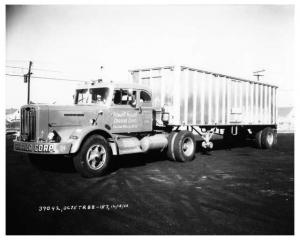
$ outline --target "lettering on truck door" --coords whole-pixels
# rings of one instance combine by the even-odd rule
[[[140,116],[139,109],[136,104],[137,100],[137,91],[133,91],[129,89],[115,89],[114,91],[113,102],[111,110],[111,116],[112,132],[116,133],[139,132],[143,131],[142,121],[140,121]]]

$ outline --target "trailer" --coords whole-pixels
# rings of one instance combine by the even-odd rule
[[[275,126],[277,113],[276,102],[276,93],[277,87],[272,85],[254,81],[247,80],[230,76],[182,66],[171,66],[167,67],[149,68],[144,69],[130,70],[132,82],[148,86],[152,89],[154,108],[157,110],[165,109],[170,115],[169,125],[180,126],[215,126],[248,125],[266,125]]]
[[[229,131],[234,135],[239,135],[238,130],[247,128],[257,131],[257,129],[268,127],[276,129],[277,110],[276,93],[278,87],[273,85],[255,81],[248,80],[227,75],[184,66],[167,66],[163,67],[148,68],[129,70],[131,82],[145,85],[150,87],[152,91],[156,119],[161,119],[160,114],[168,115],[168,125],[176,127],[189,126],[196,131],[195,127],[202,129],[220,129]],[[201,133],[207,139],[207,134]]]
[[[100,80],[88,82],[78,87],[75,92],[73,105],[28,104],[21,107],[21,130],[14,142],[15,151],[27,153],[30,159],[40,158],[45,161],[47,155],[57,154],[71,156],[76,170],[84,177],[91,177],[103,175],[111,165],[113,155],[120,155],[138,153],[147,153],[152,150],[157,150],[167,154],[168,158],[174,161],[187,162],[194,159],[196,148],[195,134],[199,134],[202,141],[202,148],[207,149],[213,148],[212,138],[214,134],[223,135],[224,140],[228,143],[235,141],[242,141],[249,138],[253,139],[259,148],[272,148],[277,142],[277,127],[276,86],[183,66],[166,66],[153,68],[135,69],[129,71],[130,81],[126,83],[107,82]]]

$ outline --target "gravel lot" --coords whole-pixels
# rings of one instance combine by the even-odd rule
[[[261,150],[253,148],[250,143],[230,148],[225,146],[221,140],[215,139],[215,150],[205,153],[200,151],[200,141],[195,160],[188,163],[179,163],[168,161],[163,156],[156,154],[123,156],[116,158],[116,168],[109,174],[101,178],[85,179],[74,171],[71,160],[57,157],[46,160],[37,166],[32,165],[25,154],[12,152],[12,136],[7,136],[6,147],[6,222],[7,234],[175,234],[294,234],[294,134],[279,134],[277,147],[272,150]]]

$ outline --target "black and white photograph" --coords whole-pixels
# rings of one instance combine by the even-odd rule
[[[5,15],[5,35],[1,40],[5,41],[4,68],[4,80],[5,140],[3,144],[5,173],[5,221],[5,235],[211,235],[295,235],[294,166],[294,147],[296,87],[295,62],[295,5],[291,3],[261,4],[103,4],[11,4],[7,2],[4,7]]]

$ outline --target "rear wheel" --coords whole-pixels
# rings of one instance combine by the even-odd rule
[[[264,129],[261,134],[261,147],[264,149],[271,149],[277,142],[277,135],[273,129],[269,127],[268,127]]]
[[[257,148],[262,148],[262,143],[261,138],[262,134],[262,130],[260,130],[256,132],[255,135],[255,144]]]
[[[183,162],[192,161],[194,158],[196,146],[196,144],[194,136],[191,132],[187,131],[182,131],[178,132],[174,132],[170,134],[169,139],[168,151],[168,155],[171,159],[176,161]]]
[[[177,137],[178,132],[174,132],[176,131],[172,132],[171,132],[168,137],[168,143],[167,152],[167,156],[170,160],[175,161],[176,161],[174,153],[174,142],[176,135]]]
[[[265,128],[256,132],[255,135],[255,141],[256,145],[258,148],[267,149],[271,149],[277,142],[277,135],[273,128],[268,127],[266,128]]]
[[[75,169],[84,177],[91,177],[100,176],[106,173],[110,166],[112,156],[112,152],[110,147],[106,139],[101,136],[97,135],[92,135],[85,141],[78,153],[74,156],[73,161]]]

